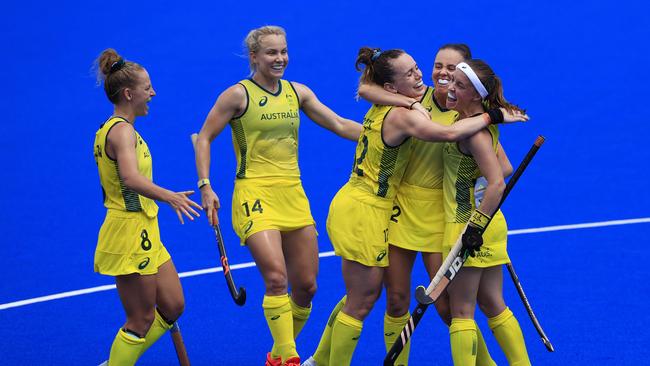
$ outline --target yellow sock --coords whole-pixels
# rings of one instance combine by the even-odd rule
[[[455,366],[474,366],[476,362],[477,344],[476,324],[473,319],[467,319],[453,318],[449,329],[452,358]]]
[[[298,305],[289,297],[292,312],[293,320],[293,333],[294,339],[296,339],[304,326],[310,315],[312,309],[311,302],[308,307],[302,307]]]
[[[345,295],[335,307],[331,313],[318,345],[313,357],[316,362],[318,366],[329,366],[329,362],[331,346],[331,339],[332,329],[336,318],[346,302],[347,297]]]
[[[262,306],[264,310],[264,315],[268,324],[274,343],[271,352],[272,357],[282,356],[282,361],[292,357],[297,357],[296,345],[293,336],[293,320],[289,298],[286,294],[278,296],[271,296],[265,295]]]
[[[141,349],[146,340],[126,332],[122,329],[120,329],[117,334],[112,345],[110,352],[109,360],[108,364],[111,366],[128,366],[135,365],[135,363],[138,359],[141,353]]]
[[[507,358],[509,365],[514,366],[531,366],[522,332],[518,322],[508,307],[503,312],[495,317],[488,319],[488,324]]]
[[[408,311],[403,315],[396,318],[385,313],[384,320],[384,340],[387,352],[390,350],[410,317],[410,313]],[[395,366],[407,366],[410,352],[410,340],[409,340],[398,357],[395,362]]]
[[[497,366],[493,359],[492,359],[484,339],[481,332],[480,328],[476,324],[477,342],[477,349],[476,362],[476,366]]]
[[[350,365],[352,357],[362,330],[363,325],[362,321],[356,319],[340,311],[336,319],[332,328],[332,340],[329,364],[333,366],[346,366]]]
[[[155,317],[153,322],[150,328],[145,337],[145,342],[141,350],[140,354],[142,354],[162,336],[166,332],[171,329],[172,325],[168,324],[159,313],[157,308],[155,311]]]

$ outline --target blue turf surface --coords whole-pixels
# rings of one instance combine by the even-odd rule
[[[646,120],[648,41],[647,5],[643,1],[560,2],[496,1],[488,4],[431,2],[419,4],[382,1],[333,1],[316,3],[208,2],[102,3],[74,1],[59,3],[28,1],[6,4],[0,16],[0,36],[3,41],[0,74],[3,85],[0,101],[5,119],[0,137],[0,163],[6,172],[0,181],[1,273],[0,304],[111,283],[111,279],[91,272],[97,232],[104,214],[92,150],[93,133],[111,111],[101,88],[96,88],[89,66],[102,49],[111,47],[148,68],[157,93],[148,116],[135,124],[152,149],[156,182],[179,191],[195,187],[196,178],[189,135],[198,130],[220,91],[247,75],[247,61],[241,58],[241,41],[249,29],[265,24],[280,24],[287,28],[291,61],[285,78],[304,83],[339,114],[359,121],[369,105],[353,100],[358,75],[352,66],[360,45],[405,48],[419,62],[428,83],[436,47],[449,42],[467,42],[476,57],[486,59],[503,79],[507,97],[530,111],[532,123],[502,128],[502,141],[514,165],[518,163],[539,133],[549,138],[503,208],[511,229],[633,218],[649,217],[647,192],[649,150],[645,146],[650,127]],[[557,351],[549,355],[540,343],[508,278],[505,282],[506,299],[521,322],[534,365],[638,365],[650,356],[645,341],[650,338],[647,306],[650,270],[643,261],[650,224],[644,224],[511,236],[510,254],[530,299]],[[3,364],[93,365],[106,358],[114,333],[124,318],[115,290],[0,311],[0,356]],[[254,267],[235,271],[236,280],[247,288],[249,299],[244,309],[232,304],[220,273],[182,279],[188,307],[180,323],[193,364],[261,364],[271,341],[261,313],[262,280]],[[332,250],[324,226],[329,202],[348,175],[355,144],[342,140],[302,118],[300,155],[303,180],[319,230],[321,251]],[[168,206],[162,205],[160,217],[162,236],[180,272],[213,267],[218,264],[213,235],[203,220],[180,226]],[[224,206],[221,212],[231,264],[251,261],[247,250],[239,247],[228,222],[235,161],[228,130],[213,145],[213,179]],[[339,258],[323,258],[313,315],[297,343],[305,357],[315,348],[327,315],[342,293]],[[450,364],[448,337],[432,310],[414,337],[412,364]],[[383,298],[368,320],[355,357],[355,365],[379,365],[383,351],[381,334]],[[167,336],[142,358],[141,365],[174,365],[176,360]],[[498,364],[506,362],[491,337],[486,338]],[[422,269],[416,270],[414,283],[424,282]]]

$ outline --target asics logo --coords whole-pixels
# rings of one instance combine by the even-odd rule
[[[263,96],[260,100],[259,102],[259,106],[263,106],[267,104],[268,98],[267,96]]]
[[[150,259],[148,256],[147,258],[140,263],[139,262],[138,269],[143,270],[145,268],[146,268],[150,261]]]
[[[386,255],[386,250],[382,250],[378,255],[376,259],[377,261],[381,261]]]
[[[252,220],[248,222],[245,228],[244,233],[245,234],[247,234],[251,229],[253,225],[253,221]]]

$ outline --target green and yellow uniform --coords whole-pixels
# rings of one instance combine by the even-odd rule
[[[466,155],[460,150],[457,143],[445,143],[444,160],[445,172],[443,184],[446,226],[444,236],[443,255],[447,255],[462,233],[472,213],[475,209],[474,188],[476,180],[481,174],[472,156]],[[488,319],[488,324],[503,351],[510,365],[530,366],[530,362],[522,332],[518,322],[511,311],[506,307],[502,313]],[[483,235],[483,244],[475,257],[468,257],[465,266],[483,268],[501,265],[510,261],[507,252],[507,225],[504,217],[500,210],[493,215],[492,220]],[[481,336],[474,319],[453,318],[450,327],[450,337],[452,356],[455,365],[478,364],[476,348]],[[496,154],[498,144],[499,130],[492,124],[488,129],[492,137],[492,146]]]
[[[135,192],[126,187],[120,177],[117,161],[106,153],[106,144],[109,131],[118,123],[130,123],[123,118],[119,117],[112,117],[101,125],[95,136],[94,149],[94,154],[98,169],[104,197],[104,205],[107,209],[107,214],[100,230],[95,254],[94,267],[95,271],[103,274],[115,276],[133,273],[148,274],[155,274],[160,266],[171,258],[160,239],[157,217],[158,207],[154,201]],[[135,130],[136,144],[135,148],[139,173],[148,179],[152,180],[152,160],[148,145]]]
[[[476,209],[474,197],[474,187],[476,180],[481,174],[472,156],[467,155],[460,151],[457,142],[444,144],[444,203],[446,227],[444,236],[443,255],[447,255],[460,236],[472,213]],[[464,266],[483,268],[494,266],[510,262],[507,252],[507,225],[504,217],[500,210],[493,215],[491,223],[483,234],[483,244],[475,257],[469,257]],[[499,132],[496,126],[490,125],[488,129],[492,137],[493,150],[497,151]]]
[[[388,240],[391,245],[409,250],[421,252],[442,252],[442,244],[445,224],[444,217],[442,184],[443,180],[443,151],[444,143],[434,143],[413,139],[413,151],[397,193],[390,222]],[[448,110],[438,105],[433,94],[434,88],[428,87],[421,100],[421,104],[430,112],[432,121],[445,125],[451,125],[457,118],[457,112]]]
[[[238,83],[244,87],[247,97],[247,106],[244,112],[230,121],[235,152],[237,159],[237,170],[232,205],[232,224],[242,243],[252,234],[266,230],[290,231],[314,224],[309,205],[301,183],[298,162],[298,130],[300,123],[299,111],[300,107],[298,95],[291,83],[280,79],[277,92],[273,93],[266,90],[251,79],[245,79]]]
[[[386,117],[393,107],[373,105],[364,117],[363,132],[358,141],[353,168],[349,181],[341,188],[332,201],[327,220],[327,230],[337,255],[349,260],[355,261],[368,266],[377,266],[384,267],[388,265],[388,226],[395,197],[411,153],[412,138],[408,138],[398,146],[389,146],[385,144],[382,135],[382,127]]]

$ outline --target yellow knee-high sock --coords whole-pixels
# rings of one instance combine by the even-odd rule
[[[477,342],[477,349],[476,362],[476,366],[497,366],[493,359],[492,359],[484,339],[481,332],[480,328],[476,324]]]
[[[387,352],[390,350],[410,317],[410,312],[408,312],[399,317],[392,317],[386,312],[384,318],[384,340]],[[409,340],[398,357],[395,362],[395,366],[407,366],[410,352],[410,340]]]
[[[133,334],[120,329],[117,334],[111,347],[108,365],[113,366],[134,366],[141,353],[141,348],[145,342],[145,338],[140,338]]]
[[[518,322],[508,307],[503,312],[495,317],[488,319],[488,324],[505,354],[510,366],[531,366],[522,332]]]
[[[476,362],[477,344],[476,325],[473,319],[469,319],[453,318],[449,329],[452,358],[455,366],[474,366]]]
[[[344,366],[350,365],[352,357],[362,330],[363,325],[362,321],[356,319],[340,311],[334,323],[332,330],[332,337],[329,365]]]
[[[142,354],[162,336],[166,332],[173,326],[167,322],[161,315],[157,308],[155,311],[155,317],[153,322],[150,328],[145,337],[145,342],[141,350],[140,354]]]
[[[293,320],[293,333],[294,339],[296,339],[304,326],[310,315],[312,309],[311,302],[308,307],[302,307],[297,304],[289,297],[292,312]]]
[[[293,320],[289,298],[286,294],[278,296],[271,296],[265,295],[262,306],[264,310],[264,315],[268,324],[274,342],[271,354],[274,358],[280,356],[284,361],[289,358],[298,356],[295,343],[293,336]]]
[[[313,357],[316,362],[318,366],[329,366],[329,362],[331,346],[331,341],[332,329],[337,316],[345,304],[348,297],[344,296],[335,307],[332,311],[329,318],[318,345]]]

